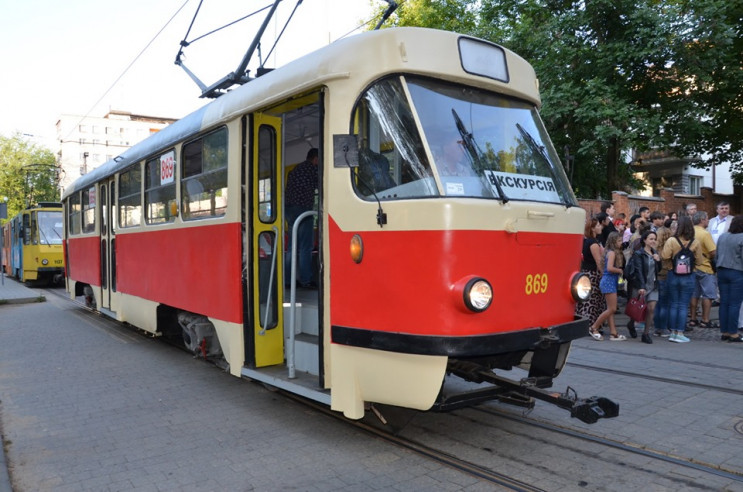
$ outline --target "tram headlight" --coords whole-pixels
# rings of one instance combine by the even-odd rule
[[[467,308],[475,312],[481,312],[487,309],[491,304],[493,297],[493,291],[491,285],[484,279],[475,277],[469,280],[463,290],[464,298],[464,302]]]
[[[44,260],[43,258],[41,262],[42,264],[43,265],[48,265],[49,262],[48,261],[45,257]]]
[[[591,282],[589,276],[584,273],[577,273],[573,278],[571,284],[571,292],[574,299],[578,302],[585,302],[590,297],[592,289]]]

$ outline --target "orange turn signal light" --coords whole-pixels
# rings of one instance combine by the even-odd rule
[[[351,238],[350,247],[350,254],[353,261],[358,264],[362,261],[363,255],[363,242],[360,235],[356,234]]]

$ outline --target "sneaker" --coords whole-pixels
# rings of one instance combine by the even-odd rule
[[[660,337],[667,338],[670,336],[670,332],[666,330],[662,331],[656,331],[655,330],[654,335]]]
[[[608,338],[612,341],[625,341],[627,340],[626,336],[625,336],[621,334],[613,335],[613,334]]]
[[[675,333],[677,334],[673,334],[669,337],[669,341],[679,343],[687,343],[691,340],[684,335],[680,333]]]

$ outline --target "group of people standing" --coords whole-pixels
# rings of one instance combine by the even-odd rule
[[[609,329],[608,339],[614,341],[625,341],[628,337],[618,333],[614,318],[620,282],[625,280],[628,298],[643,297],[647,306],[644,322],[630,322],[627,327],[630,337],[636,338],[641,331],[641,342],[653,344],[651,333],[677,343],[689,343],[686,332],[696,327],[720,329],[722,340],[732,343],[743,342],[739,328],[743,323],[743,215],[731,217],[729,202],[717,203],[717,215],[710,220],[706,212],[697,210],[696,204],[689,204],[677,213],[666,214],[643,207],[626,224],[624,216],[615,217],[614,205],[610,202],[601,203],[601,212],[587,220],[584,232],[581,270],[590,276],[593,292],[587,302],[577,305],[576,314],[589,320],[589,335],[597,340],[604,340],[603,325],[607,321]],[[710,319],[711,306],[719,299],[720,326]],[[701,320],[697,312],[701,306]]]

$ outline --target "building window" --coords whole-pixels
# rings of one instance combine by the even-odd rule
[[[119,175],[119,224],[121,228],[138,226],[141,222],[141,187],[142,183],[141,174],[141,165],[138,163]]]
[[[195,219],[222,216],[226,213],[227,203],[227,128],[223,128],[185,145],[183,149],[181,174],[182,214],[184,219]]]
[[[689,194],[694,195],[701,195],[701,190],[703,179],[701,176],[689,176]]]
[[[177,203],[175,195],[175,171],[176,167],[175,150],[172,150],[156,158],[147,161],[146,166],[145,189],[145,211],[147,224],[160,224],[174,221],[177,214]]]

